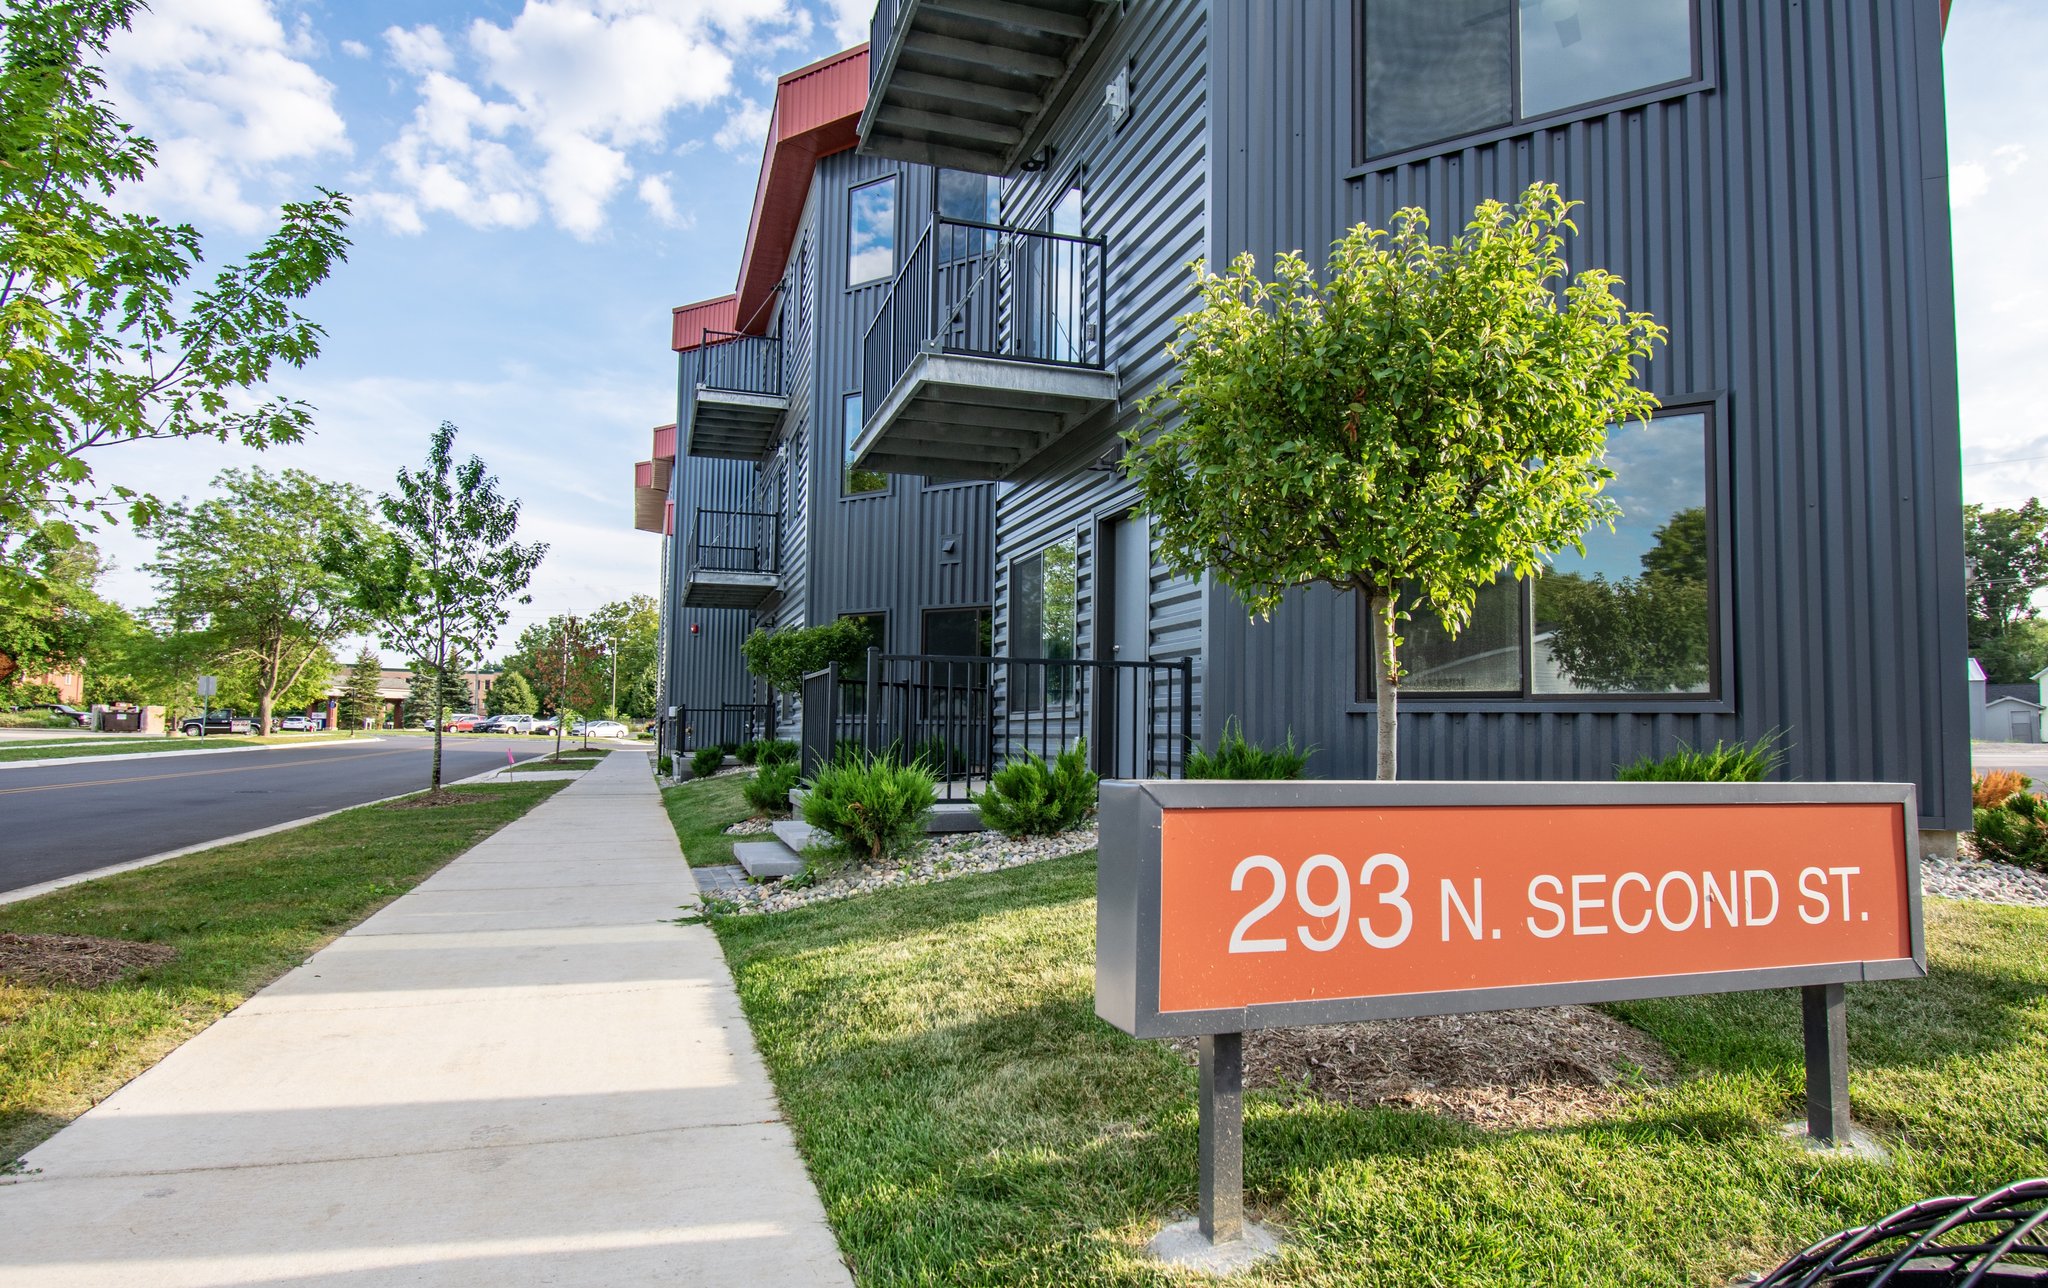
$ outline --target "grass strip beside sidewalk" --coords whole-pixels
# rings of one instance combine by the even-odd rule
[[[1576,1126],[1538,1130],[1485,1130],[1421,1111],[1347,1108],[1303,1094],[1248,1096],[1245,1173],[1250,1207],[1289,1230],[1285,1254],[1234,1283],[1713,1285],[1774,1263],[1825,1232],[1873,1220],[1921,1196],[1981,1191],[2048,1170],[2048,912],[1929,900],[1932,979],[1850,988],[1851,1089],[1859,1122],[1880,1132],[1895,1155],[1890,1166],[1813,1155],[1778,1134],[1802,1107],[1799,1010],[1795,991],[1644,1002],[1612,1008],[1665,1044],[1685,1068],[1677,1086],[1644,1088],[1621,1111]],[[714,919],[754,1032],[848,1260],[862,1285],[1185,1284],[1146,1259],[1142,1245],[1164,1220],[1188,1216],[1197,1198],[1195,1071],[1161,1044],[1127,1039],[1093,1016],[1094,858],[1082,856],[768,915]]]
[[[0,981],[0,1165],[30,1149],[256,991],[495,831],[565,786],[564,782],[463,787],[487,800],[425,809],[356,808],[309,825],[121,873],[0,908],[0,933],[97,936],[167,945],[178,952],[172,960],[91,988]]]
[[[240,748],[330,745],[347,741],[348,733],[331,734],[286,734],[263,737],[220,735],[206,737],[156,736],[118,740],[66,743],[41,743],[24,746],[0,742],[0,761],[36,761],[100,756],[169,753]]]
[[[733,842],[764,838],[726,835],[723,829],[753,815],[741,791],[749,776],[736,774],[703,779],[693,779],[662,790],[663,802],[687,860],[692,868],[733,863]]]

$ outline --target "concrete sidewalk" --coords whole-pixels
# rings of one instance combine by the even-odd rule
[[[620,1285],[848,1285],[850,1279],[755,1051],[717,942],[704,927],[669,924],[697,895],[642,755],[618,753],[267,988],[28,1155],[32,1175],[0,1180],[0,1285]]]

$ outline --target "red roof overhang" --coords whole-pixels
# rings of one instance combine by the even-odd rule
[[[677,307],[672,310],[672,349],[678,352],[693,350],[703,345],[705,331],[734,331],[736,296],[729,294],[709,300]]]
[[[780,77],[739,277],[734,330],[758,335],[765,331],[780,278],[786,267],[817,160],[858,145],[857,126],[868,95],[868,49],[865,43]]]
[[[657,427],[653,431],[653,458],[658,461],[665,460],[673,463],[677,454],[677,426],[673,424]]]

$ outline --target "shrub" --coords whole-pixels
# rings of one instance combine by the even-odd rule
[[[1184,776],[1189,779],[1248,779],[1259,780],[1298,779],[1304,777],[1306,762],[1317,748],[1297,749],[1290,729],[1283,747],[1263,748],[1246,740],[1237,721],[1233,718],[1226,722],[1213,755],[1197,747],[1189,752]]]
[[[727,756],[736,756],[743,745],[737,741],[725,741],[718,744],[722,753]]]
[[[899,852],[921,836],[924,824],[936,800],[935,778],[920,765],[903,765],[891,756],[880,756],[868,762],[855,758],[840,758],[821,768],[812,780],[804,800],[804,820],[865,861],[880,860]]]
[[[1973,812],[1975,846],[1979,857],[2048,872],[2048,803],[2027,791],[2016,791],[1995,807],[1976,808]]]
[[[773,631],[758,627],[742,644],[742,656],[748,671],[782,692],[795,692],[801,688],[803,675],[824,669],[829,663],[838,662],[844,674],[855,675],[863,664],[870,639],[867,627],[860,620],[850,618],[812,627],[790,628]]]
[[[706,777],[718,770],[722,764],[726,753],[721,746],[708,746],[697,749],[691,757],[691,767],[693,775],[698,778]]]
[[[657,761],[657,770],[660,775],[665,777],[673,775],[673,757],[667,753],[661,753]]]
[[[1972,777],[1972,804],[1975,809],[1996,808],[2017,793],[2030,791],[2032,779],[2016,771],[2006,770],[1991,770]]]
[[[1628,765],[1616,767],[1616,781],[1651,782],[1762,782],[1782,767],[1785,751],[1777,745],[1782,735],[1773,729],[1752,742],[1716,743],[1712,749],[1700,750],[1684,744],[1663,759],[1647,757]]]
[[[745,782],[742,787],[743,795],[757,813],[765,815],[787,815],[790,810],[789,795],[798,782],[799,772],[796,764],[784,761],[774,761],[761,764],[755,776]]]
[[[1035,753],[1027,752],[1023,760],[1012,760],[991,777],[989,788],[973,798],[986,824],[1010,836],[1051,835],[1076,826],[1092,812],[1097,803],[1098,776],[1086,767],[1085,741],[1060,754],[1051,765]]]
[[[765,739],[758,742],[756,749],[756,763],[764,767],[769,765],[782,763],[795,764],[800,760],[800,745],[792,740],[774,739]]]
[[[759,740],[750,740],[739,744],[733,753],[741,765],[750,766],[756,764],[760,745]]]

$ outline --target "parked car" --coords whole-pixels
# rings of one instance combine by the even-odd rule
[[[252,732],[252,717],[239,714],[230,709],[216,710],[204,713],[203,733],[208,734],[248,734]],[[186,717],[179,724],[180,733],[187,736],[197,736],[202,734],[202,717],[195,715]]]
[[[495,718],[490,724],[489,732],[505,734],[526,734],[535,732],[538,722],[535,717],[529,714],[507,714]]]
[[[559,718],[555,716],[537,718],[533,726],[528,732],[539,735],[553,735],[559,727]]]
[[[474,727],[483,717],[476,713],[458,713],[447,716],[443,724],[443,729],[448,732],[471,731]]]
[[[586,737],[628,737],[628,727],[619,721],[611,720],[579,721],[573,728],[572,732],[577,736]]]
[[[294,713],[283,716],[279,721],[277,727],[280,732],[309,732],[315,727],[312,720],[308,715]]]

